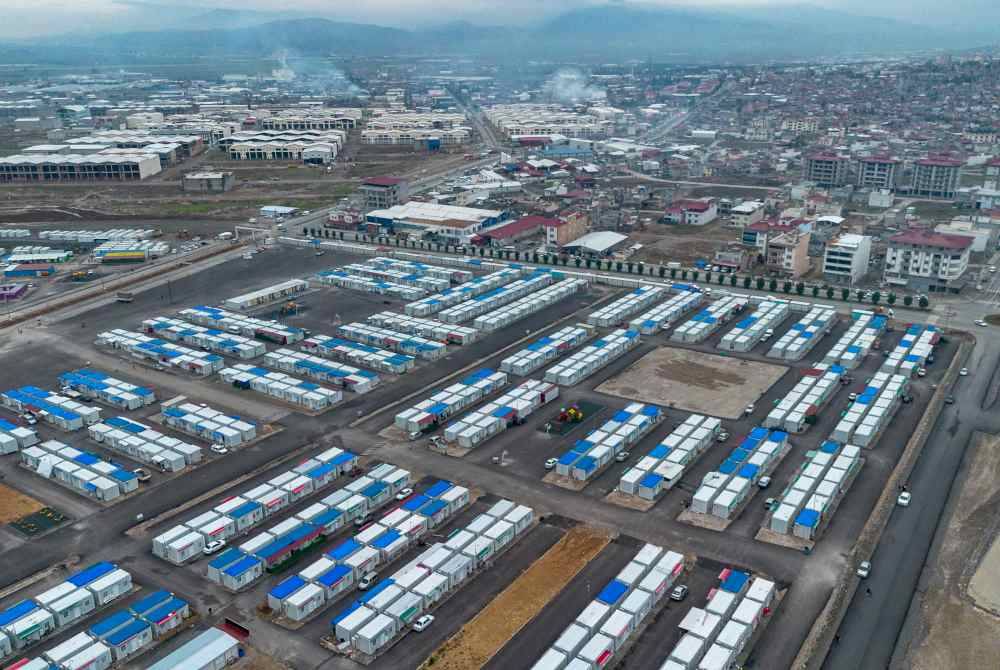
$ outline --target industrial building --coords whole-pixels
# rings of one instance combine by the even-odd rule
[[[909,230],[889,238],[886,256],[884,278],[890,284],[907,286],[917,290],[958,292],[962,287],[961,279],[968,267],[973,238],[960,235],[937,233],[925,230]]]
[[[259,115],[257,123],[258,127],[264,130],[282,131],[295,130],[347,130],[354,129],[362,121],[363,111],[357,108],[317,108],[305,110],[282,110],[269,116]]]
[[[372,130],[399,130],[432,129],[436,130],[461,128],[465,126],[467,120],[463,114],[438,112],[425,113],[419,112],[394,112],[386,110],[375,110],[372,117],[367,121],[366,128]]]
[[[195,135],[175,135],[155,134],[142,130],[137,131],[98,131],[85,138],[78,138],[78,142],[68,143],[75,144],[83,143],[109,145],[114,148],[123,149],[143,149],[150,145],[169,145],[176,144],[181,146],[176,152],[178,160],[183,160],[199,154],[204,151],[205,147],[202,137]]]
[[[857,234],[841,234],[828,241],[825,248],[823,266],[824,280],[852,284],[861,280],[868,270],[871,248],[871,237]]]
[[[590,232],[562,247],[569,251],[574,251],[581,255],[593,257],[600,257],[609,255],[628,241],[628,237],[619,233],[607,231]]]
[[[161,160],[157,154],[138,153],[119,155],[94,154],[90,155],[67,154],[47,155],[17,155],[0,158],[0,183],[42,182],[47,181],[135,181],[146,179],[162,171]]]
[[[363,144],[380,145],[409,145],[426,143],[429,148],[435,148],[435,144],[440,145],[455,145],[467,143],[471,138],[471,131],[466,128],[452,128],[450,129],[367,129],[362,131],[362,140]]]
[[[333,163],[346,140],[346,132],[339,130],[326,130],[328,131],[246,132],[236,133],[220,141],[219,146],[228,152],[228,157],[232,160],[303,160],[311,163],[322,164]]]
[[[614,128],[613,121],[595,116],[565,110],[557,105],[535,104],[494,105],[484,111],[486,118],[507,137],[563,135],[573,137],[595,138],[608,136]]]
[[[394,233],[411,233],[419,235],[432,235],[450,244],[465,244],[470,242],[472,236],[482,231],[505,222],[510,218],[509,212],[500,210],[489,210],[412,201],[385,209],[375,210],[366,214],[366,221]]]

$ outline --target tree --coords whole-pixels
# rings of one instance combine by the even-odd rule
[[[580,267],[582,263],[582,259],[581,259],[578,257],[574,259],[575,266],[578,268]]]
[[[763,290],[765,286],[765,279],[762,277],[757,277],[755,283],[756,288],[759,290]]]
[[[479,249],[479,253],[480,257],[483,257],[485,254],[485,249],[484,247],[480,247]],[[491,251],[491,257],[492,255],[492,249]]]
[[[887,297],[887,302],[889,305],[893,305],[897,302],[897,297],[895,293],[890,292]]]
[[[640,263],[637,264],[637,273],[641,275],[644,274],[644,264],[640,262]]]
[[[749,289],[752,285],[753,281],[752,277],[748,275],[743,278],[743,280],[742,284],[745,289]],[[735,275],[732,276],[735,278]]]
[[[929,306],[929,299],[925,296],[920,296],[918,304],[921,309],[927,309]]]
[[[590,259],[586,259],[585,263],[585,267],[588,269],[592,268],[591,267],[591,261]]]
[[[913,304],[913,300],[912,296],[908,295],[904,296],[903,301],[904,306],[909,307]]]
[[[881,298],[881,294],[879,291],[875,291],[871,296],[872,305],[873,304],[877,305],[880,302]]]
[[[550,256],[547,252],[546,254],[543,254],[542,259],[545,264],[549,264],[550,262]]]
[[[539,262],[539,257],[537,253],[533,253],[532,256],[532,262],[537,263]]]
[[[819,295],[820,291],[820,287],[815,285],[814,285],[811,290],[811,294],[813,298],[817,298]]]
[[[857,289],[855,293],[855,297],[857,302],[863,302],[864,295],[864,291],[861,289]]]
[[[717,282],[720,286],[724,284],[727,278],[725,274],[719,273],[717,277]],[[732,285],[735,285],[735,275],[731,275],[730,278]]]
[[[793,283],[790,281],[786,280],[783,284],[782,288],[784,293],[789,293],[792,291],[793,287]]]
[[[778,287],[778,283],[777,279],[773,278],[768,282],[768,284],[769,290],[773,292],[774,291],[776,291]]]
[[[692,273],[692,279],[693,281],[697,281],[699,279],[700,273],[698,270],[693,270]]]
[[[632,274],[634,265],[633,262],[629,261],[626,264],[627,270],[629,274]]]
[[[710,271],[706,271],[705,278],[706,283],[710,283],[712,278],[712,274]]]
[[[619,261],[617,262],[616,263],[616,270],[619,272],[621,272],[623,267],[623,263]]]
[[[669,272],[670,276],[672,279],[676,278],[676,274],[677,274],[676,268],[670,268]]]
[[[565,266],[567,265],[569,261],[569,257],[564,255],[561,258],[562,265]]]
[[[729,275],[729,279],[730,285],[734,287],[737,286],[739,280],[738,279],[737,275],[734,273]],[[744,279],[744,281],[746,286],[749,287],[749,277]]]
[[[666,269],[662,266],[660,266],[658,270],[658,274],[660,278],[664,277],[666,273]]]
[[[833,299],[835,292],[834,288],[832,287],[827,287],[826,292],[826,297],[829,299]]]

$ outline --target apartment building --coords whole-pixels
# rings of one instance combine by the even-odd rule
[[[900,160],[895,158],[886,156],[873,156],[860,159],[858,164],[857,185],[862,188],[895,191],[900,172]]]
[[[849,170],[849,159],[845,156],[827,153],[818,153],[807,157],[804,163],[803,175],[804,179],[811,181],[822,187],[827,188],[842,186],[847,183]]]
[[[962,286],[962,277],[968,268],[973,239],[965,236],[914,229],[889,237],[887,250],[884,277],[889,284],[908,286],[916,290],[959,292]]]
[[[715,200],[711,198],[681,200],[666,210],[664,221],[668,223],[701,226],[710,223],[717,218],[718,212]]]
[[[761,201],[746,201],[738,205],[734,206],[730,209],[730,214],[733,225],[741,227],[747,227],[762,220],[765,212],[765,204]]]
[[[765,266],[768,271],[779,273],[783,276],[795,279],[800,277],[808,272],[810,268],[808,252],[811,233],[794,229],[771,238],[767,242],[765,256]]]
[[[830,239],[825,246],[823,266],[824,279],[834,283],[853,284],[861,280],[867,272],[870,259],[872,237],[858,234],[841,234]]]
[[[542,226],[544,230],[547,245],[561,247],[583,236],[587,232],[589,225],[589,217],[582,213],[572,213],[558,219],[546,219]]]
[[[954,198],[959,185],[962,164],[960,160],[942,157],[931,157],[914,162],[913,181],[909,194],[920,197],[950,199]]]
[[[406,202],[408,198],[408,184],[406,180],[388,176],[378,176],[365,179],[360,186],[360,191],[364,198],[366,209],[385,209]]]

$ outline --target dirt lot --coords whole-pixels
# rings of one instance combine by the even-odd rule
[[[780,365],[762,363],[671,347],[661,347],[649,353],[621,373],[597,387],[597,391],[624,398],[731,419],[738,419],[747,405],[756,401],[789,369]]]
[[[632,244],[639,243],[645,246],[632,259],[647,262],[681,262],[688,266],[698,259],[712,260],[714,252],[729,243],[739,240],[739,231],[720,220],[705,226],[692,226],[652,224],[643,231],[632,232],[629,237]]]
[[[978,435],[973,457],[950,519],[942,519],[948,530],[921,606],[922,628],[914,638],[921,640],[909,653],[913,670],[953,670],[982,667],[995,667],[1000,654],[1000,619],[972,603],[996,607],[1000,597],[1000,581],[997,577],[999,557],[996,545],[987,553],[991,540],[995,537],[1000,508],[1000,437]]]
[[[432,667],[447,670],[471,670],[482,667],[491,658],[525,625],[529,623],[553,597],[609,543],[611,538],[603,531],[585,526],[577,526],[572,529],[555,545],[541,557],[453,637],[432,654],[422,666],[421,670]]]
[[[5,485],[0,484],[0,524],[5,524],[33,513],[43,508],[43,506],[40,502]]]

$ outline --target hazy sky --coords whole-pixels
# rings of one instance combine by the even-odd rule
[[[7,0],[2,11],[3,20],[0,24],[0,38],[18,38],[78,31],[153,29],[159,26],[176,27],[183,14],[191,10],[202,11],[213,8],[254,9],[272,12],[286,12],[403,27],[461,19],[482,23],[524,23],[587,4],[607,4],[610,0],[364,0],[354,3],[324,0]],[[667,5],[706,8],[730,6],[773,6],[777,9],[787,4],[811,4],[867,15],[890,16],[915,22],[938,21],[951,17],[956,23],[972,25],[989,17],[1000,21],[1000,0],[887,0],[877,3],[864,0],[668,0],[629,1],[633,4]],[[950,11],[942,15],[942,6],[947,6]]]

